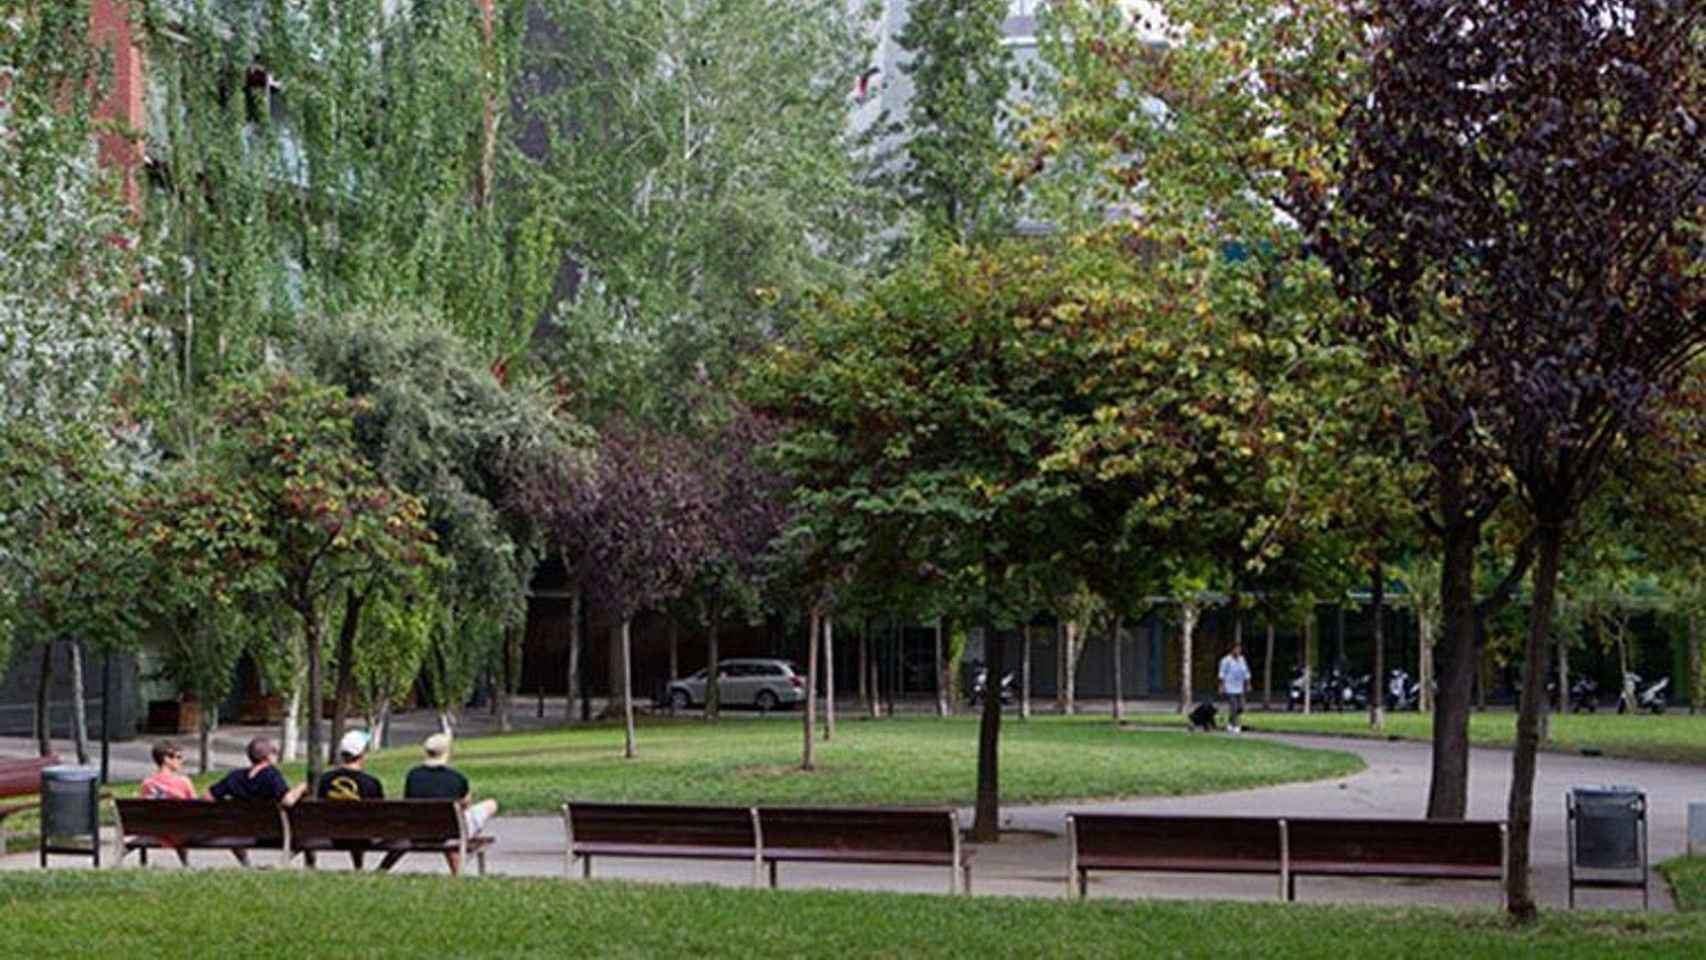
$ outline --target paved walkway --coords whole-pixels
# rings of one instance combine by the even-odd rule
[[[1065,813],[1072,810],[1280,815],[1420,817],[1426,804],[1430,746],[1422,743],[1288,735],[1244,734],[1307,747],[1350,751],[1363,757],[1369,768],[1348,778],[1209,795],[1008,807],[1003,812],[1003,842],[977,847],[973,886],[979,894],[1061,897],[1066,891]],[[1568,902],[1563,794],[1572,785],[1632,784],[1645,789],[1650,801],[1650,851],[1654,863],[1685,852],[1687,802],[1706,800],[1706,771],[1699,767],[1542,753],[1538,764],[1533,855],[1535,892],[1542,907],[1563,908]],[[1297,882],[1301,901],[1491,906],[1499,901],[1493,884],[1303,878]],[[1273,900],[1277,881],[1261,877],[1106,874],[1092,877],[1090,896]],[[562,876],[564,835],[559,817],[500,817],[487,828],[498,840],[489,859],[492,873]],[[782,867],[783,886],[935,892],[947,891],[946,871],[929,868],[793,865]],[[596,875],[648,881],[750,884],[750,868],[743,864],[609,859],[597,861]],[[1509,750],[1477,748],[1471,754],[1470,815],[1475,818],[1503,819],[1510,775]],[[1578,891],[1578,904],[1595,907],[1640,908],[1638,891]],[[418,855],[405,859],[399,871],[443,872],[441,860]],[[1654,909],[1673,909],[1664,881],[1655,875],[1652,886]],[[227,866],[232,859],[211,853],[195,853],[193,866]],[[29,868],[34,856],[16,855],[0,859],[0,869]],[[221,760],[232,758],[239,738],[222,736]],[[322,856],[323,867],[343,868],[341,855]],[[169,857],[155,857],[159,869],[174,869]],[[414,733],[406,723],[397,734]]]

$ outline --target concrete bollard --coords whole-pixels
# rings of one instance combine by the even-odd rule
[[[1687,823],[1688,838],[1687,851],[1689,856],[1706,856],[1706,802],[1690,802],[1688,806]]]

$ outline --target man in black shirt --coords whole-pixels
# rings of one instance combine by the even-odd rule
[[[405,799],[440,799],[455,800],[462,804],[467,833],[473,837],[497,811],[497,802],[491,798],[469,805],[471,793],[469,782],[465,776],[448,765],[451,739],[447,733],[435,733],[423,742],[425,757],[422,763],[409,771],[405,780]],[[446,858],[453,874],[460,874],[461,864],[458,852],[446,851]],[[402,853],[389,853],[381,865],[380,870],[388,870],[401,857]]]
[[[209,789],[207,796],[213,800],[272,801],[289,807],[298,800],[308,786],[305,782],[292,789],[281,771],[276,767],[277,747],[268,737],[255,737],[247,744],[246,754],[251,765],[246,769],[233,770]],[[249,865],[246,850],[232,850],[234,856],[245,866]]]
[[[382,783],[364,770],[369,746],[369,736],[365,731],[351,730],[340,740],[338,751],[340,765],[323,773],[319,782],[316,796],[321,800],[379,800],[385,797]],[[361,870],[363,865],[363,851],[351,848],[349,852],[354,869]]]

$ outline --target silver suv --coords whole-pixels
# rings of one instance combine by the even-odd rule
[[[778,659],[728,659],[721,661],[719,668],[720,703],[724,705],[750,705],[761,711],[802,703],[806,696],[806,682],[794,662]],[[687,709],[705,702],[708,671],[701,669],[690,676],[672,681],[669,688],[669,700],[674,709]]]

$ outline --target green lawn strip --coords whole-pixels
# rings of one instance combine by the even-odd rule
[[[1134,957],[1496,957],[1694,957],[1706,939],[1706,915],[1549,912],[1534,926],[1513,930],[1496,911],[1239,903],[1036,899],[826,891],[779,891],[514,878],[462,879],[415,875],[384,876],[287,872],[66,871],[12,874],[0,886],[0,909],[8,955],[34,958],[182,954],[199,956],[522,957],[967,957],[971,956]]]
[[[1545,750],[1575,753],[1585,749],[1599,750],[1606,756],[1640,760],[1685,763],[1706,763],[1706,714],[1692,715],[1675,712],[1663,715],[1570,714],[1551,717],[1551,740],[1542,745]],[[1412,712],[1387,713],[1384,731],[1371,730],[1366,712],[1330,713],[1265,712],[1257,710],[1246,713],[1244,727],[1247,731],[1316,734],[1376,739],[1397,738],[1422,741],[1431,739],[1432,715]],[[1515,713],[1506,711],[1471,714],[1470,739],[1475,745],[1509,747],[1514,741]],[[1183,726],[1187,721],[1177,714],[1141,714],[1131,720],[1138,725]]]
[[[973,718],[900,718],[841,722],[832,741],[818,743],[814,773],[799,771],[800,728],[797,722],[759,719],[654,721],[639,728],[637,759],[623,759],[621,727],[601,727],[474,738],[457,742],[452,762],[471,779],[476,794],[498,798],[506,813],[556,813],[564,797],[591,801],[729,804],[896,805],[971,804],[976,792],[977,721]],[[1027,723],[1007,722],[1002,730],[1001,791],[1004,803],[1205,793],[1349,775],[1365,766],[1356,755],[1247,740],[1189,737],[1168,731],[1125,731],[1097,718],[1037,718]],[[398,794],[407,769],[419,761],[419,748],[400,746],[375,756],[369,768]]]
[[[654,720],[639,726],[637,759],[622,758],[622,727],[605,725],[457,740],[452,762],[471,779],[476,796],[498,798],[504,814],[556,814],[563,800],[721,804],[888,805],[970,805],[976,794],[977,718],[843,720],[833,740],[817,744],[815,771],[799,771],[800,725],[785,718],[732,718],[713,724],[698,720]],[[1194,737],[1175,732],[1118,729],[1105,718],[1052,717],[1003,723],[1000,785],[1004,804],[1221,792],[1274,784],[1341,777],[1364,769],[1355,754],[1226,737]],[[408,744],[374,754],[369,767],[393,796],[401,796],[406,771],[420,761],[419,746]],[[34,848],[34,815],[13,817],[10,851]],[[135,784],[115,784],[108,789],[117,796],[135,796]],[[224,773],[192,777],[202,792]],[[299,763],[285,767],[292,784],[300,781],[305,768]],[[103,818],[111,824],[111,805],[103,804]]]
[[[1660,864],[1659,869],[1669,883],[1679,911],[1706,914],[1706,857],[1679,857]]]

